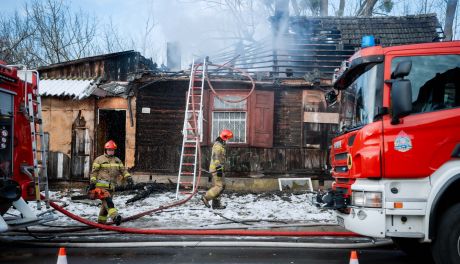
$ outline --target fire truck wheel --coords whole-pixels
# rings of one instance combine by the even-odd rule
[[[456,204],[449,209],[443,214],[442,218],[438,227],[437,234],[434,240],[432,250],[434,259],[436,263],[449,264],[456,264],[460,263],[460,204]]]
[[[429,243],[421,243],[420,244],[419,239],[407,238],[403,238],[393,237],[392,239],[395,245],[409,256],[414,259],[419,260],[423,260],[424,262],[422,263],[427,263],[432,262],[432,258],[431,254],[430,245]]]

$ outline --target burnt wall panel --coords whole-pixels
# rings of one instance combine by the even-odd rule
[[[274,122],[274,147],[282,147],[301,146],[302,132],[302,90],[286,90],[281,88],[276,90],[275,91],[275,99]]]
[[[321,177],[325,175],[323,171],[325,152],[320,150],[301,149],[302,115],[302,90],[288,90],[281,88],[275,92],[274,137],[277,146],[269,148],[243,146],[239,147],[233,146],[228,146],[226,173],[227,177],[267,177],[306,176]],[[137,92],[136,115],[137,119],[136,126],[136,156],[135,170],[139,172],[153,172],[169,174],[173,175],[178,172],[182,138],[181,130],[183,123],[186,94],[188,81],[176,81],[157,82]],[[202,168],[208,169],[210,160],[209,160],[212,144],[208,146],[202,146]]]
[[[180,155],[180,148],[182,141],[182,136],[181,132],[184,116],[186,92],[188,85],[188,81],[176,81],[172,82],[157,82],[139,91],[137,96],[136,115],[137,119],[136,148],[136,170],[143,171],[157,171],[174,172],[178,170],[179,159]]]

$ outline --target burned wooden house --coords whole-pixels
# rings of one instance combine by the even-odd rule
[[[328,143],[338,130],[340,103],[328,107],[324,99],[324,93],[332,89],[331,82],[335,69],[359,47],[363,35],[374,35],[384,46],[435,41],[439,36],[439,26],[435,15],[359,18],[353,17],[323,17],[317,18],[291,17],[286,20],[285,30],[279,30],[279,20],[273,19],[274,36],[258,43],[239,45],[236,49],[209,56],[213,64],[225,64],[248,72],[255,81],[255,91],[248,96],[252,84],[248,79],[228,70],[218,70],[210,73],[211,83],[218,95],[229,99],[248,98],[236,105],[221,102],[207,84],[205,88],[202,149],[203,155],[202,165],[206,168],[209,163],[210,148],[220,129],[229,127],[236,136],[229,144],[227,173],[228,177],[258,177],[327,176]],[[189,78],[189,72],[167,72],[157,69],[153,63],[134,51],[128,51],[86,58],[48,66],[40,68],[44,123],[48,138],[50,154],[49,159],[50,176],[58,179],[83,179],[89,175],[92,159],[103,153],[102,144],[109,139],[115,140],[119,147],[118,155],[135,175],[160,175],[177,176],[183,135],[182,131]]]
[[[85,58],[47,66],[38,69],[41,78],[40,87],[40,92],[42,96],[44,127],[47,137],[49,153],[49,174],[51,179],[87,179],[90,172],[92,159],[103,153],[103,145],[107,140],[112,139],[118,143],[118,156],[130,167],[134,167],[135,137],[135,99],[131,96],[129,82],[135,78],[136,73],[141,73],[156,68],[151,60],[147,60],[137,52],[127,51]]]
[[[397,17],[289,17],[284,31],[275,31],[273,38],[257,44],[241,45],[236,50],[209,57],[213,63],[230,65],[249,72],[256,81],[256,90],[245,100],[237,105],[221,102],[207,84],[205,89],[202,149],[204,168],[208,165],[210,148],[219,131],[225,125],[237,135],[229,144],[228,157],[229,163],[227,176],[256,177],[322,176],[327,175],[326,165],[329,139],[338,131],[340,103],[328,108],[323,94],[332,88],[331,83],[334,70],[360,47],[361,38],[365,35],[374,35],[383,46],[436,41],[440,36],[440,27],[435,15]],[[180,77],[177,73],[168,75],[146,75],[133,83],[136,99],[136,130],[134,168],[138,174],[148,174],[177,175],[181,148],[186,95],[189,79],[186,75]],[[247,97],[252,82],[229,71],[210,72],[212,85],[220,96],[235,99]],[[279,28],[279,20],[273,19],[274,28]]]

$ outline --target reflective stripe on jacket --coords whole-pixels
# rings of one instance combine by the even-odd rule
[[[109,188],[114,188],[117,183],[120,179],[119,178],[120,176],[124,178],[128,177],[130,175],[120,159],[114,156],[108,156],[104,154],[98,157],[94,160],[91,175],[91,181],[96,183],[97,187]]]

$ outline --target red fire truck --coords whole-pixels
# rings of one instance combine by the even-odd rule
[[[414,253],[420,256],[429,253],[436,263],[460,263],[460,41],[448,42],[438,42],[388,47],[373,46],[364,48],[355,53],[348,61],[344,62],[334,81],[334,88],[339,91],[339,97],[342,101],[340,113],[340,133],[332,142],[330,157],[334,179],[333,190],[324,199],[337,211],[337,221],[349,230],[368,236],[392,238],[397,245],[409,254]]]
[[[46,153],[44,141],[44,136],[41,123],[41,104],[38,92],[38,73],[34,71],[20,70],[16,67],[9,67],[0,61],[0,232],[16,227],[22,227],[42,222],[50,218],[43,213],[39,218],[31,209],[25,201],[32,200],[37,200],[40,208],[40,189],[48,190],[46,170]],[[5,214],[13,206],[20,214]]]

